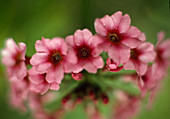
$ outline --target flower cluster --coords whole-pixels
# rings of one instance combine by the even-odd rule
[[[59,112],[63,113],[67,106],[65,106],[70,100],[73,106],[73,104],[91,101],[95,103],[93,105],[95,110],[93,114],[86,111],[89,114],[90,118],[98,118],[94,115],[100,115],[98,109],[96,109],[97,102],[101,101],[105,104],[113,102],[109,95],[115,95],[119,103],[113,106],[115,111],[113,116],[117,119],[127,119],[134,115],[138,111],[140,101],[146,94],[149,90],[151,94],[150,98],[151,100],[159,87],[159,83],[164,77],[169,64],[170,52],[170,39],[163,42],[164,33],[162,32],[158,33],[158,42],[155,48],[153,44],[146,42],[145,34],[140,31],[137,27],[131,26],[131,20],[128,14],[122,15],[122,12],[119,11],[110,16],[107,15],[102,18],[97,18],[94,24],[96,32],[94,36],[88,29],[78,30],[72,35],[68,36],[65,38],[56,37],[50,40],[50,39],[42,37],[42,39],[36,41],[35,45],[36,53],[31,57],[26,56],[26,45],[20,42],[18,47],[12,38],[6,41],[6,48],[2,52],[2,63],[6,66],[8,78],[11,85],[10,101],[14,106],[24,110],[27,110],[24,104],[26,100],[29,100],[29,105],[34,114],[35,118],[48,119],[56,118]],[[66,90],[71,86],[71,82],[76,82],[77,86],[61,97],[63,106],[50,114],[46,112],[43,108],[44,101],[43,100],[49,90],[59,90],[61,84],[61,90]],[[124,82],[130,82],[139,87],[141,94],[134,96],[118,90],[114,87],[109,87],[105,81],[109,80],[114,82],[113,77],[121,77]],[[131,70],[131,74],[126,74],[117,75],[111,72],[126,72],[127,70]],[[115,88],[111,91],[116,93],[109,94],[110,88]],[[62,85],[66,85],[68,81],[70,83],[66,86],[62,89]],[[129,105],[133,105],[132,109],[129,109]],[[126,115],[122,115],[123,112]]]

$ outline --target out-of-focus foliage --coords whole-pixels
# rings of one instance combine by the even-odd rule
[[[7,38],[12,37],[17,42],[25,42],[27,45],[27,55],[31,55],[35,53],[34,44],[36,40],[41,39],[42,36],[52,38],[57,36],[61,37],[65,37],[74,33],[78,29],[89,28],[94,34],[94,22],[95,18],[100,18],[107,14],[111,15],[117,11],[121,10],[124,13],[128,13],[131,17],[132,21],[132,25],[137,26],[140,30],[146,34],[147,40],[155,44],[156,42],[156,33],[163,29],[169,38],[170,36],[170,13],[169,9],[170,5],[168,0],[0,0],[0,49],[4,48],[4,43]],[[170,109],[170,86],[170,72],[167,77],[164,81],[162,85],[163,85],[160,91],[152,108],[149,110],[144,109],[135,119],[170,119],[169,113]],[[8,90],[8,84],[5,77],[4,71],[4,67],[0,63],[0,119],[29,119],[31,118],[29,113],[25,114],[21,114],[17,111],[11,108],[8,103],[8,98],[7,94]],[[81,106],[76,109],[69,112],[65,117],[65,119],[79,119],[85,116]]]

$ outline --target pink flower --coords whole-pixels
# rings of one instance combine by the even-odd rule
[[[130,119],[136,115],[139,110],[140,104],[140,99],[137,97],[133,97],[126,94],[122,92],[115,92],[117,93],[116,96],[117,94],[118,103],[114,106],[117,106],[113,108],[115,109],[114,115],[114,119]]]
[[[82,80],[83,76],[82,77],[82,73],[71,73],[72,78],[78,81],[81,80]]]
[[[24,111],[26,111],[25,101],[27,100],[27,99],[29,88],[28,89],[29,85],[27,79],[27,78],[26,76],[23,80],[19,80],[15,77],[13,77],[10,79],[11,89],[10,94],[10,98],[9,98],[11,103],[14,107],[18,108]]]
[[[164,79],[162,78],[166,75],[166,71],[170,63],[170,59],[169,61],[170,55],[170,39],[168,39],[165,41],[163,41],[164,35],[164,34],[165,33],[161,32],[157,34],[158,41],[156,47],[156,61],[153,65],[153,69],[155,69],[154,72],[155,77],[157,80]]]
[[[99,41],[94,39],[91,33],[88,29],[83,29],[85,30],[77,30],[74,35],[73,35],[66,37],[66,41],[70,46],[70,51],[74,52],[76,54],[76,58],[74,59],[76,62],[76,64],[74,66],[73,73],[77,73],[83,70],[84,69],[91,73],[96,73],[98,68],[102,68],[103,66],[103,61],[101,57],[99,56],[100,52],[96,47],[98,46]]]
[[[154,46],[150,43],[142,43],[142,44],[137,47],[138,48],[131,49],[130,57],[128,61],[124,64],[124,69],[128,70],[132,70],[135,69],[139,75],[144,75],[147,69],[148,64],[146,63],[151,62],[154,60],[156,53],[154,51]]]
[[[99,45],[99,49],[103,48],[102,49],[108,52],[109,57],[117,64],[123,63],[127,61],[129,59],[130,55],[130,50],[131,48],[135,48],[139,45],[144,41],[145,41],[145,35],[137,28],[133,26],[130,26],[131,20],[128,14],[126,14],[123,16],[122,17],[122,12],[119,11],[117,12],[111,16],[109,16],[107,15],[100,19],[96,19],[95,22],[95,29],[98,35],[95,36],[95,39],[99,39],[103,42]]]
[[[106,66],[109,71],[113,72],[117,72],[123,69],[123,66],[120,66],[113,61],[112,59],[108,58],[107,57],[106,63],[107,65]]]
[[[52,40],[48,39],[42,38],[41,42],[39,39],[36,43],[35,46],[37,53],[33,55],[30,61],[30,62],[35,68],[36,72],[42,74],[46,73],[46,81],[51,84],[51,83],[60,84],[64,76],[64,72],[68,73],[72,71],[72,67],[73,67],[72,63],[75,63],[75,60],[76,58],[73,52],[69,51],[68,52],[68,47],[67,45],[62,38],[53,38]],[[51,86],[50,88],[52,88]],[[58,89],[58,86],[57,87]]]
[[[25,58],[26,46],[24,43],[19,43],[19,48],[16,44],[13,39],[8,39],[6,42],[6,47],[3,51],[2,49],[2,60],[3,64],[5,64],[7,66],[7,70],[9,77],[15,77],[15,75],[17,79],[24,79],[24,78],[27,74],[27,70],[25,62]]]
[[[148,92],[146,91],[152,91],[155,87],[157,85],[157,81],[155,79],[153,75],[153,72],[152,67],[148,67],[148,68],[145,74],[139,77],[138,83],[139,85],[139,89],[140,87],[142,97],[146,95],[145,94]]]
[[[35,92],[43,94],[47,92],[49,89],[54,90],[59,90],[59,88],[60,88],[58,83],[54,82],[50,83],[47,82],[46,78],[46,74],[39,74],[39,73],[35,71],[35,67],[33,67],[33,68],[29,70],[29,78],[31,82],[31,84],[30,89]]]

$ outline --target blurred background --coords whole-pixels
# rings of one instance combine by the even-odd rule
[[[130,15],[132,21],[131,24],[137,27],[146,34],[147,41],[151,42],[155,44],[156,42],[156,33],[163,30],[166,34],[166,37],[170,37],[170,2],[167,0],[0,0],[0,51],[5,45],[5,40],[11,37],[17,42],[25,42],[27,46],[27,55],[30,56],[35,53],[34,45],[36,40],[41,39],[42,36],[47,38],[60,37],[65,37],[74,33],[78,29],[88,28],[95,34],[94,25],[94,19],[102,17],[107,14],[111,15],[117,11],[121,11]],[[149,110],[143,109],[136,117],[136,119],[170,119],[170,72],[162,83],[162,87],[156,98],[152,108]],[[30,113],[21,114],[16,110],[11,108],[8,103],[8,83],[5,77],[4,65],[0,64],[0,119],[31,119]],[[85,119],[85,115],[82,109],[76,109],[69,112],[65,115],[64,119]]]

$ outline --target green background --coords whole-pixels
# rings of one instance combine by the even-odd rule
[[[61,37],[65,37],[74,33],[78,29],[88,28],[95,34],[94,26],[94,22],[95,18],[100,18],[107,14],[111,15],[117,11],[122,11],[129,14],[132,20],[131,24],[137,27],[146,34],[147,41],[151,42],[155,44],[156,42],[156,33],[162,30],[166,32],[166,36],[170,38],[170,6],[168,0],[0,0],[0,50],[2,50],[5,45],[5,40],[11,37],[17,42],[25,42],[27,46],[27,55],[32,56],[35,52],[34,45],[35,41],[39,39],[43,36],[47,38],[52,38],[57,36]],[[135,119],[170,119],[170,72],[167,76],[162,83],[162,87],[155,100],[153,107],[149,110],[143,109]],[[22,114],[15,110],[10,108],[8,104],[8,98],[7,94],[8,90],[8,84],[4,74],[4,66],[0,63],[0,119],[29,119],[31,118],[29,114]],[[67,119],[81,119],[85,118],[82,110],[77,109],[70,112],[64,117]]]

